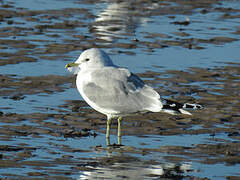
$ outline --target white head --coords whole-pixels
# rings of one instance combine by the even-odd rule
[[[91,68],[100,68],[106,66],[115,66],[110,58],[104,51],[97,48],[93,48],[83,51],[77,60],[73,63],[70,63],[66,65],[66,68],[71,72],[76,73],[74,74],[78,73],[79,70],[85,70]]]

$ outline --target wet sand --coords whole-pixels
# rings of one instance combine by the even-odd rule
[[[204,0],[196,2],[180,1],[166,1],[156,4],[144,0],[129,5],[128,17],[132,17],[129,21],[124,19],[116,21],[108,19],[102,20],[87,6],[94,2],[86,0],[80,3],[80,7],[51,10],[34,10],[21,8],[10,1],[1,3],[0,14],[0,66],[9,68],[9,73],[0,73],[0,92],[1,102],[0,117],[0,179],[97,179],[109,178],[114,179],[132,179],[141,171],[138,178],[151,179],[165,178],[170,179],[240,179],[236,166],[240,164],[240,134],[239,130],[240,110],[240,63],[228,61],[217,66],[205,67],[191,67],[180,70],[159,68],[159,71],[148,70],[137,74],[148,84],[154,87],[162,96],[181,102],[200,103],[206,108],[195,112],[193,116],[178,115],[172,116],[162,113],[148,113],[124,118],[122,133],[124,146],[115,145],[117,130],[117,121],[112,124],[112,147],[107,147],[105,141],[106,117],[90,108],[86,103],[79,98],[63,97],[63,101],[56,106],[52,106],[53,101],[49,100],[47,106],[31,107],[38,108],[39,112],[17,113],[14,104],[24,102],[22,106],[40,101],[41,96],[48,97],[62,92],[66,92],[75,88],[75,77],[68,74],[47,74],[31,76],[31,67],[35,63],[43,61],[56,62],[56,67],[59,60],[64,63],[72,59],[75,53],[91,47],[96,47],[108,49],[112,55],[125,54],[133,59],[139,49],[145,53],[153,53],[160,49],[178,48],[199,51],[212,47],[224,45],[239,42],[239,26],[232,29],[225,27],[219,27],[222,21],[239,21],[240,15],[240,9],[225,6],[221,2]],[[144,18],[161,17],[168,17],[168,24],[175,27],[176,32],[143,32],[144,37],[134,36],[134,27],[125,30],[125,25],[130,23],[137,27],[143,22]],[[207,24],[209,31],[214,30],[209,35],[206,28],[194,27],[195,22],[187,19],[178,19],[179,16],[192,16],[196,14],[217,14],[216,22],[217,26]],[[220,163],[223,168],[230,169],[226,175],[217,175],[215,170],[211,174],[206,175],[204,166],[215,169]],[[11,71],[12,64],[17,66],[23,63],[29,70],[23,75],[18,75],[18,71]],[[192,35],[189,31],[207,33],[206,37]],[[40,66],[39,72],[51,69],[55,66]],[[180,139],[184,142],[170,142],[171,138]],[[224,36],[219,35],[217,31],[224,32]],[[123,9],[127,5],[119,3]],[[134,144],[134,137],[137,141],[137,145]],[[28,100],[32,96],[36,97]]]

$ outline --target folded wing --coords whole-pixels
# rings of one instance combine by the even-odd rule
[[[106,67],[99,70],[93,71],[91,74],[91,81],[85,83],[83,87],[83,93],[87,96],[89,100],[99,107],[98,112],[100,108],[101,109],[107,110],[112,113],[119,114],[129,114],[138,112],[143,111],[149,111],[156,112],[161,111],[162,105],[159,94],[152,88],[148,86],[137,76],[131,73],[127,69],[121,68],[110,67]]]

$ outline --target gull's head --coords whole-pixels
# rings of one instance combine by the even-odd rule
[[[101,68],[105,66],[113,66],[113,63],[109,56],[102,50],[101,50],[97,48],[90,48],[92,49],[85,50],[79,57],[75,62],[67,64],[65,67],[71,72],[72,72],[75,74],[77,74],[79,70],[84,70],[92,68]]]

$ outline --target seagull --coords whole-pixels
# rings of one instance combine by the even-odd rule
[[[70,72],[77,74],[76,83],[77,88],[83,99],[95,110],[107,116],[107,124],[106,135],[107,145],[110,145],[109,140],[110,128],[112,119],[117,118],[118,120],[118,142],[121,146],[121,122],[123,117],[140,113],[151,112],[165,112],[171,114],[184,114],[191,115],[191,113],[184,109],[203,109],[202,105],[186,103],[182,104],[177,102],[162,98],[160,96],[153,88],[143,82],[139,77],[128,70],[128,69],[120,67],[114,64],[111,59],[103,50],[96,48],[92,48],[82,52],[78,59],[74,62],[70,63],[65,66]]]

